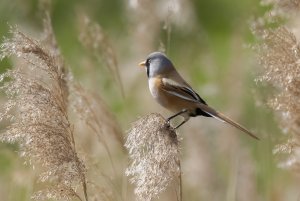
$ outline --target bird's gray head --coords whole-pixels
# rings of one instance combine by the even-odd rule
[[[147,59],[139,64],[141,66],[146,68],[148,78],[154,77],[158,75],[163,75],[170,70],[171,70],[174,68],[172,63],[166,56],[166,55],[160,52],[154,52],[149,55],[148,55]]]

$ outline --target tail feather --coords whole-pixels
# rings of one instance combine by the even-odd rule
[[[203,111],[207,113],[215,118],[219,120],[227,123],[240,130],[257,140],[260,140],[257,136],[245,128],[243,126],[232,120],[230,118],[219,112],[218,112],[212,108],[207,105],[203,104],[199,104],[199,108]]]
[[[217,115],[217,117],[231,125],[247,134],[252,137],[258,140],[260,140],[257,136],[245,128],[241,125],[227,117],[221,113],[218,112]]]

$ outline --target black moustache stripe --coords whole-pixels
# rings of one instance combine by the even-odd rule
[[[149,79],[149,64],[146,68],[147,76]]]

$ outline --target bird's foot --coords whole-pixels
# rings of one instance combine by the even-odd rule
[[[165,120],[167,121],[165,123],[167,127],[171,127],[170,121],[169,118]]]

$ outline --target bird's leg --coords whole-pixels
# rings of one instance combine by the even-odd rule
[[[178,129],[178,128],[188,121],[188,119],[184,119],[181,123],[174,128],[174,130]]]
[[[182,114],[187,112],[187,109],[183,109],[183,110],[173,115],[168,118],[167,117],[167,122],[170,123],[170,120]],[[183,124],[182,122],[181,126]],[[185,123],[185,122],[184,121],[184,123]]]

